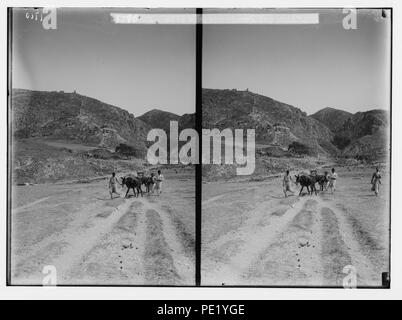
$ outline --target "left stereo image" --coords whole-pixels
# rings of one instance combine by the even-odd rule
[[[188,155],[186,130],[195,128],[196,24],[179,22],[195,16],[195,10],[151,10],[83,8],[11,8],[9,14],[8,164],[8,285],[191,286],[195,286],[195,166]]]

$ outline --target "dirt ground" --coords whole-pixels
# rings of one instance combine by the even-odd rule
[[[82,284],[87,285],[194,285],[195,275],[194,237],[195,233],[195,170],[171,171],[163,171],[165,178],[163,193],[160,197],[154,195],[124,199],[126,189],[117,188],[122,197],[111,200],[108,191],[108,180],[100,180],[87,183],[72,183],[42,184],[27,186],[13,186],[12,191],[11,232],[11,284],[18,285],[36,284],[41,286],[44,276],[43,271],[45,266],[56,266],[58,285]],[[123,173],[116,172],[119,178]]]
[[[373,168],[338,168],[339,177],[337,189],[333,195],[329,191],[310,196],[306,194],[298,195],[300,188],[292,185],[295,195],[285,198],[282,189],[282,178],[276,177],[259,182],[243,181],[237,180],[204,183],[202,191],[202,285],[313,286],[342,287],[344,279],[349,271],[343,268],[351,265],[357,271],[357,287],[378,287],[382,285],[381,274],[389,270],[389,172],[382,171],[382,184],[377,198],[371,190],[370,178],[373,172]]]

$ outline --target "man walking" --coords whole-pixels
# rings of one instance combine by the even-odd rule
[[[158,195],[162,193],[162,184],[164,180],[164,177],[160,170],[158,170],[158,174],[156,178],[156,182],[154,188],[154,189]]]
[[[329,171],[325,171],[324,174],[326,180],[325,185],[325,191],[329,191],[328,190],[330,183],[331,175],[327,172]]]
[[[112,176],[109,181],[109,192],[112,200],[113,198],[113,194],[116,193],[119,197],[120,195],[117,191],[117,183],[119,183],[118,180],[115,175],[115,171],[114,173],[113,171]]]
[[[376,167],[376,172],[374,172],[371,180],[372,188],[371,190],[374,191],[376,196],[378,196],[379,190],[379,186],[381,183],[381,175],[380,171],[378,167]]]
[[[285,176],[284,174],[283,183],[283,190],[285,195],[285,199],[287,197],[287,193],[288,191],[292,193],[293,195],[294,191],[292,191],[290,186],[290,182],[292,182],[294,183],[289,173],[289,170],[287,170]]]
[[[338,177],[337,173],[336,173],[334,168],[332,168],[331,172],[332,172],[330,176],[329,187],[331,189],[331,193],[333,193],[336,189],[336,182]]]

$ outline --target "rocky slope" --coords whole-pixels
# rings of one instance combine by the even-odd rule
[[[113,149],[120,143],[128,143],[141,149],[145,148],[146,135],[149,129],[148,125],[125,110],[102,102],[98,100],[75,93],[36,91],[14,89],[12,93],[11,104],[13,127],[13,137],[20,138],[40,137],[48,139],[60,139],[73,142],[99,146]]]
[[[151,127],[149,128],[158,129],[162,129],[166,131],[164,132],[169,132],[170,128],[170,121],[178,121],[180,120],[180,116],[173,113],[160,110],[156,109],[153,109],[138,117],[141,120],[146,123]]]
[[[179,127],[182,131],[182,129],[191,128],[195,129],[196,119],[196,114],[194,113],[190,114],[183,114],[180,118],[179,123]]]
[[[264,96],[247,91],[227,90],[203,89],[202,96],[203,118],[203,128],[215,128],[222,129],[226,128],[237,129],[256,129],[256,140],[258,144],[275,145],[287,148],[295,141],[302,143],[308,146],[314,154],[333,154],[338,151],[332,143],[334,135],[328,127],[315,119],[309,116],[300,109]]]
[[[346,120],[352,116],[353,114],[346,111],[327,107],[311,115],[311,117],[319,121],[328,127],[331,131],[335,132],[341,128]]]
[[[114,171],[119,172],[135,171],[140,169],[145,165],[146,145],[146,136],[150,128],[147,124],[128,112],[122,109],[85,96],[74,93],[34,91],[19,89],[12,90],[10,110],[12,141],[11,149],[12,159],[12,167],[11,178],[14,183],[40,183],[50,181],[70,180],[107,175]],[[116,151],[116,147],[123,145],[130,145],[135,152],[129,157]]]
[[[179,130],[190,128],[195,128],[195,114],[185,114],[181,116],[170,112],[163,111],[163,110],[154,109],[138,117],[141,120],[147,124],[151,128],[159,128],[165,130],[166,133],[169,133],[170,127],[170,121],[177,121],[179,124]]]
[[[389,152],[389,113],[384,110],[373,110],[352,114],[339,110],[326,108],[314,114],[313,117],[330,127],[334,135],[333,143],[341,150],[343,155],[350,157],[354,157],[374,160],[378,158],[386,156]]]
[[[170,158],[170,121],[178,121],[178,126],[179,132],[184,129],[195,128],[195,113],[191,114],[185,114],[181,116],[173,113],[160,110],[154,109],[138,117],[147,124],[151,128],[157,128],[162,129],[166,132],[168,140],[167,143],[167,153],[168,161]],[[178,141],[178,149],[187,142],[182,141]]]

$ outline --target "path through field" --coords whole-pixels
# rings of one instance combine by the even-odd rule
[[[311,196],[307,195],[284,198],[281,188],[281,178],[276,178],[264,182],[212,183],[203,185],[202,262],[202,285],[254,285],[277,286],[331,286],[342,287],[344,278],[352,271],[357,270],[357,286],[381,286],[382,272],[389,271],[388,258],[389,248],[388,244],[389,236],[388,177],[384,177],[380,196],[376,197],[370,191],[370,172],[366,170],[350,172],[345,170],[339,173],[340,177],[338,189],[334,194],[326,192]]]
[[[194,285],[194,180],[190,177],[168,177],[165,191],[160,197],[152,196],[109,199],[105,180],[83,184],[54,184],[18,187],[13,188],[14,207],[11,218],[12,284],[32,284],[41,285],[44,277],[43,270],[45,266],[56,266],[58,284],[135,285]],[[125,194],[125,188],[120,193]]]

